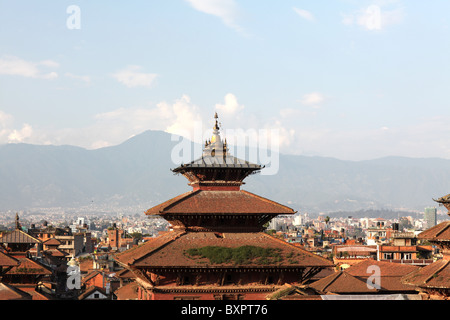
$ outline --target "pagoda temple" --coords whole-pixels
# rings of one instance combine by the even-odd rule
[[[0,236],[0,281],[4,288],[9,294],[3,299],[37,299],[46,298],[36,291],[37,288],[45,283],[51,283],[52,277],[52,272],[50,268],[32,259],[29,253],[30,249],[40,245],[41,241],[22,230],[18,215],[16,213],[15,230],[5,233]],[[19,293],[21,293],[20,297],[13,298]]]
[[[139,299],[158,300],[186,299],[207,300],[253,300],[264,299],[287,284],[299,285],[306,282],[322,270],[334,266],[331,261],[313,254],[299,247],[264,233],[264,225],[277,215],[291,215],[295,213],[291,208],[241,189],[245,178],[260,171],[263,167],[235,157],[229,154],[226,141],[221,138],[217,114],[216,113],[212,136],[205,144],[202,157],[187,164],[181,165],[171,171],[187,178],[192,190],[151,208],[146,211],[146,215],[164,217],[171,225],[171,230],[141,245],[118,254],[115,258],[118,263],[135,274],[139,290]]]
[[[450,300],[450,221],[445,221],[424,231],[418,235],[418,239],[426,240],[438,247],[442,254],[442,258],[408,275],[402,279],[403,283],[415,286],[417,291],[426,299],[439,300]],[[446,207],[450,216],[450,194],[435,200],[434,198],[433,200]]]

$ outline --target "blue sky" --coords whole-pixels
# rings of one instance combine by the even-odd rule
[[[151,129],[180,134],[193,131],[193,124],[201,122],[208,128],[212,125],[214,111],[218,111],[223,128],[279,130],[281,153],[326,156],[349,160],[362,160],[394,155],[398,156],[450,158],[450,5],[449,1],[389,0],[270,1],[206,0],[135,1],[0,1],[0,143],[69,144],[91,149],[120,143],[132,136]],[[79,15],[68,9],[72,4],[78,7]]]

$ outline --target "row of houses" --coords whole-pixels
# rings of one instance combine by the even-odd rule
[[[124,283],[116,276],[117,266],[114,261],[114,252],[118,249],[108,245],[117,242],[117,238],[106,239],[106,249],[103,244],[94,247],[94,243],[86,229],[75,233],[69,228],[57,228],[45,225],[41,228],[37,228],[33,225],[27,229],[22,227],[16,214],[16,223],[15,230],[0,234],[0,300],[35,300],[108,298],[112,299],[112,291]],[[75,286],[70,286],[71,276],[71,268],[78,270],[75,275],[78,279]],[[110,234],[113,238],[117,228],[111,228]],[[94,293],[92,287],[96,287],[99,291]],[[101,275],[102,281],[97,280]]]

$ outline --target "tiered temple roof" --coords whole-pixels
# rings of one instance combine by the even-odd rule
[[[240,189],[246,177],[259,171],[262,166],[238,159],[229,154],[226,142],[221,140],[216,113],[212,139],[206,142],[202,157],[172,170],[186,177],[194,190],[185,193],[147,210],[146,215],[162,217],[171,223],[173,231],[168,232],[139,246],[117,254],[115,258],[119,264],[133,271],[141,287],[152,292],[178,293],[195,292],[234,292],[259,291],[269,293],[279,289],[284,283],[283,279],[290,276],[296,283],[302,283],[325,268],[333,266],[333,262],[262,232],[266,223],[278,215],[290,215],[296,213],[293,209],[268,199]],[[250,250],[260,250],[275,253],[271,256],[255,256],[237,261],[231,259],[220,261],[204,256],[191,253],[203,249],[239,251],[243,246]],[[185,281],[179,277],[190,277],[195,277],[195,284],[190,281],[188,285],[178,286]],[[226,274],[235,279],[232,285],[224,279]],[[272,274],[278,275],[275,284],[268,280]],[[260,280],[253,284],[253,279],[266,276],[266,280]],[[243,273],[254,276],[240,277]],[[171,275],[177,281],[170,282]],[[160,285],[160,280],[165,284]]]
[[[194,230],[215,231],[261,231],[264,225],[274,217],[278,215],[289,215],[295,213],[292,209],[278,203],[243,190],[231,190],[227,191],[219,190],[210,190],[206,191],[198,189],[197,190],[188,192],[147,210],[146,214],[150,216],[154,215],[158,215],[164,218],[171,223],[174,228],[178,228]]]
[[[8,252],[25,252],[34,246],[41,243],[41,241],[34,237],[23,231],[19,222],[19,218],[16,213],[16,227],[13,231],[5,233],[0,236],[0,246],[2,245],[6,248]]]
[[[231,190],[239,190],[240,185],[244,184],[243,180],[248,176],[256,173],[263,169],[261,165],[255,164],[245,160],[237,158],[229,154],[226,139],[224,142],[220,135],[220,130],[218,122],[218,117],[216,112],[215,117],[216,121],[213,130],[212,138],[208,141],[206,141],[202,156],[199,158],[187,164],[183,164],[172,170],[175,173],[184,175],[189,180],[189,184],[196,190],[198,189],[207,190],[212,187],[216,190],[220,189]]]

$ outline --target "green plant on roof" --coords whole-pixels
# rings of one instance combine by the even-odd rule
[[[280,249],[270,248],[265,248],[248,245],[234,248],[215,246],[209,246],[198,248],[193,248],[186,250],[186,253],[193,258],[207,258],[211,263],[216,264],[228,263],[241,264],[255,263],[260,264],[272,264],[281,261]]]

